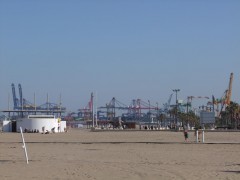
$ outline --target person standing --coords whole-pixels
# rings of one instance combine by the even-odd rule
[[[188,142],[189,135],[187,129],[184,129],[184,134],[185,142]]]

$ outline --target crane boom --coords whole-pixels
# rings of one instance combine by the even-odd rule
[[[168,102],[163,104],[164,106],[164,110],[167,111],[168,111],[171,103],[171,98],[172,100],[173,92],[169,97],[168,101],[166,101]]]
[[[188,96],[187,98],[189,103],[190,102],[191,103],[193,98],[200,98],[198,99],[202,98],[209,99],[209,97],[205,96]]]

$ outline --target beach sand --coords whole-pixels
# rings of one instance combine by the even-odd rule
[[[205,132],[205,143],[195,143],[194,133],[190,132],[189,142],[184,142],[184,137],[183,132],[159,131],[117,131],[91,132],[90,130],[70,129],[68,133],[45,134],[35,134],[28,133],[24,134],[29,158],[29,165],[26,162],[20,133],[0,133],[0,177],[7,180],[12,179],[56,179],[97,179],[101,180],[140,179],[147,179],[151,180],[160,179],[166,180],[171,179],[189,179],[194,180],[221,179],[226,180],[233,179],[240,180],[240,132]]]

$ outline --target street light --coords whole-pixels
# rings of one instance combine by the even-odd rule
[[[159,114],[158,102],[156,102],[157,110],[156,108],[157,112],[157,118]]]
[[[156,102],[157,108],[157,115],[156,116],[158,128],[159,128],[159,117],[160,119],[159,115],[159,111],[158,108],[159,110],[158,106],[158,102]]]
[[[177,94],[180,90],[181,89],[173,89],[173,93],[174,91],[176,94],[176,109],[175,122],[177,126],[177,121],[178,107],[178,99]]]
[[[151,120],[150,107],[150,100],[148,100],[149,106],[149,119]]]

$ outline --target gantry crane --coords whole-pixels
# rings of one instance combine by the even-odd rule
[[[222,116],[221,115],[221,113],[225,107],[226,108],[229,105],[231,101],[232,91],[233,77],[233,73],[231,73],[230,76],[229,84],[228,89],[225,90],[224,93],[220,99],[215,99],[213,96],[213,105],[217,105],[217,109],[216,110],[218,114],[218,117]],[[221,104],[220,112],[219,110],[219,104]]]
[[[205,99],[203,98],[208,99],[210,98],[206,96],[188,96],[187,99],[187,113],[188,111],[188,106],[192,107],[190,106],[192,105],[192,101],[194,98],[203,99],[201,98]]]
[[[149,112],[147,112],[148,116],[149,116],[154,113],[151,111],[157,111],[158,113],[159,109],[157,105],[157,107],[150,104],[150,103],[149,99],[148,102],[144,102],[143,100],[139,99],[133,99],[131,104],[130,105],[129,107],[128,105],[128,115],[131,117],[139,120],[142,116],[144,116],[145,113],[146,115],[146,111],[144,114],[143,111],[144,110]]]
[[[163,104],[164,108],[164,111],[167,112],[169,111],[171,100],[173,95],[172,93],[169,97],[168,102]]]
[[[37,112],[38,111],[56,112],[56,111],[60,112],[64,112],[66,109],[66,108],[61,106],[61,102],[60,101],[60,105],[54,103],[50,103],[49,104],[48,99],[46,104],[43,104],[39,106],[37,106],[34,104],[33,104],[27,100],[23,97],[22,87],[21,84],[18,84],[19,91],[19,95],[20,99],[17,98],[16,94],[15,87],[14,83],[11,84],[12,88],[14,110],[35,111]]]
[[[83,117],[84,120],[90,120],[92,118],[93,114],[93,93],[91,93],[90,101],[88,102],[87,107],[86,105],[83,109],[79,109],[79,116]]]
[[[18,84],[19,91],[20,105],[22,108],[23,106],[23,97],[21,84]]]
[[[11,86],[12,86],[13,102],[15,111],[17,109],[18,109],[19,104],[19,100],[16,96],[15,86],[12,82]]]
[[[197,98],[201,99],[202,98],[209,99],[209,97],[205,96],[188,96],[187,98],[189,103],[191,103],[194,98]]]

